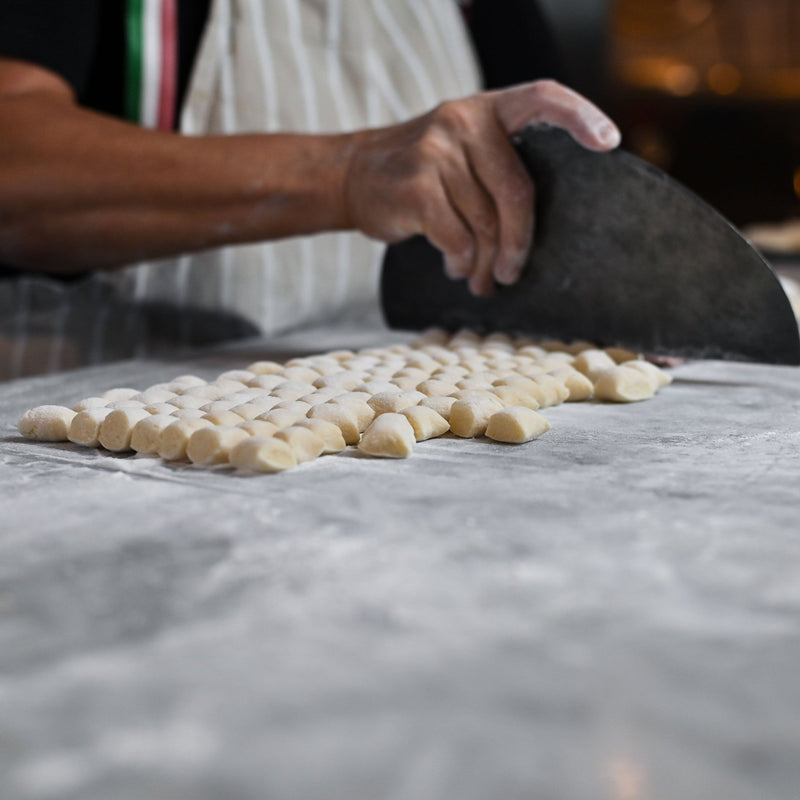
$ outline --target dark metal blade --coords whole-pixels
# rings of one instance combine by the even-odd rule
[[[764,259],[719,213],[663,172],[622,150],[599,154],[580,147],[566,132],[546,125],[525,129],[514,142],[536,185],[536,240],[520,282],[511,287],[498,287],[491,298],[473,298],[463,281],[453,282],[444,276],[442,255],[421,236],[388,248],[384,260],[381,292],[385,316],[390,327],[412,330],[433,326],[506,331],[569,341],[585,339],[603,346],[618,345],[653,354],[800,364],[800,340],[797,322],[779,281]]]

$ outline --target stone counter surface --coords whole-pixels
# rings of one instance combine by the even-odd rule
[[[249,477],[57,444],[32,444],[16,435],[16,421],[28,407],[48,402],[70,402],[117,385],[145,386],[190,370],[209,377],[254,359],[386,342],[341,331],[319,331],[183,362],[129,362],[0,385],[0,797],[4,800],[361,800],[517,800],[796,800],[800,795],[800,369],[701,361],[676,368],[674,383],[649,402],[624,406],[579,403],[546,410],[553,430],[521,447],[448,438],[420,444],[408,461],[373,460],[353,454],[326,457],[282,475]]]

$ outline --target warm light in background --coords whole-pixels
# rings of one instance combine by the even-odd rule
[[[742,82],[741,73],[736,67],[731,64],[725,63],[718,63],[709,68],[707,77],[710,88],[719,95],[730,95],[735,93],[740,87]]]
[[[623,85],[635,89],[661,92],[681,97],[697,94],[762,99],[771,98],[800,100],[800,0],[728,0],[614,0],[612,15],[612,70]]]
[[[797,197],[800,198],[800,166],[794,171],[794,178],[793,183],[794,187],[794,191]]]
[[[671,93],[678,96],[687,96],[693,93],[697,90],[699,83],[699,77],[695,68],[686,64],[673,64],[664,71],[663,78],[664,87]]]

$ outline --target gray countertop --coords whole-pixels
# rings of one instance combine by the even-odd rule
[[[675,382],[650,402],[625,406],[575,404],[546,410],[553,430],[524,447],[447,438],[420,444],[408,461],[371,460],[351,454],[325,457],[283,475],[246,477],[18,438],[16,420],[30,406],[78,399],[116,385],[145,386],[190,370],[207,376],[264,357],[386,342],[386,332],[328,329],[181,362],[129,362],[0,385],[0,797],[170,800],[275,798],[653,800],[791,800],[800,794],[800,369],[701,361],[675,369]]]

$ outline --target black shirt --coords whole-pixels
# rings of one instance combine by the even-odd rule
[[[60,75],[73,87],[81,105],[118,116],[124,116],[125,67],[126,59],[125,22],[126,0],[1,0],[0,5],[0,54],[36,63]],[[186,0],[178,3],[178,84],[177,103],[179,109],[185,94],[193,64],[209,11],[210,0]]]
[[[125,18],[126,0],[1,0],[0,5],[0,54],[34,62],[59,74],[74,88],[80,104],[122,117],[124,108],[125,62]],[[469,23],[487,88],[494,88],[544,77],[561,77],[559,59],[544,17],[534,0],[473,0],[469,12]],[[209,11],[210,0],[178,0],[178,109],[185,94],[196,53]]]

